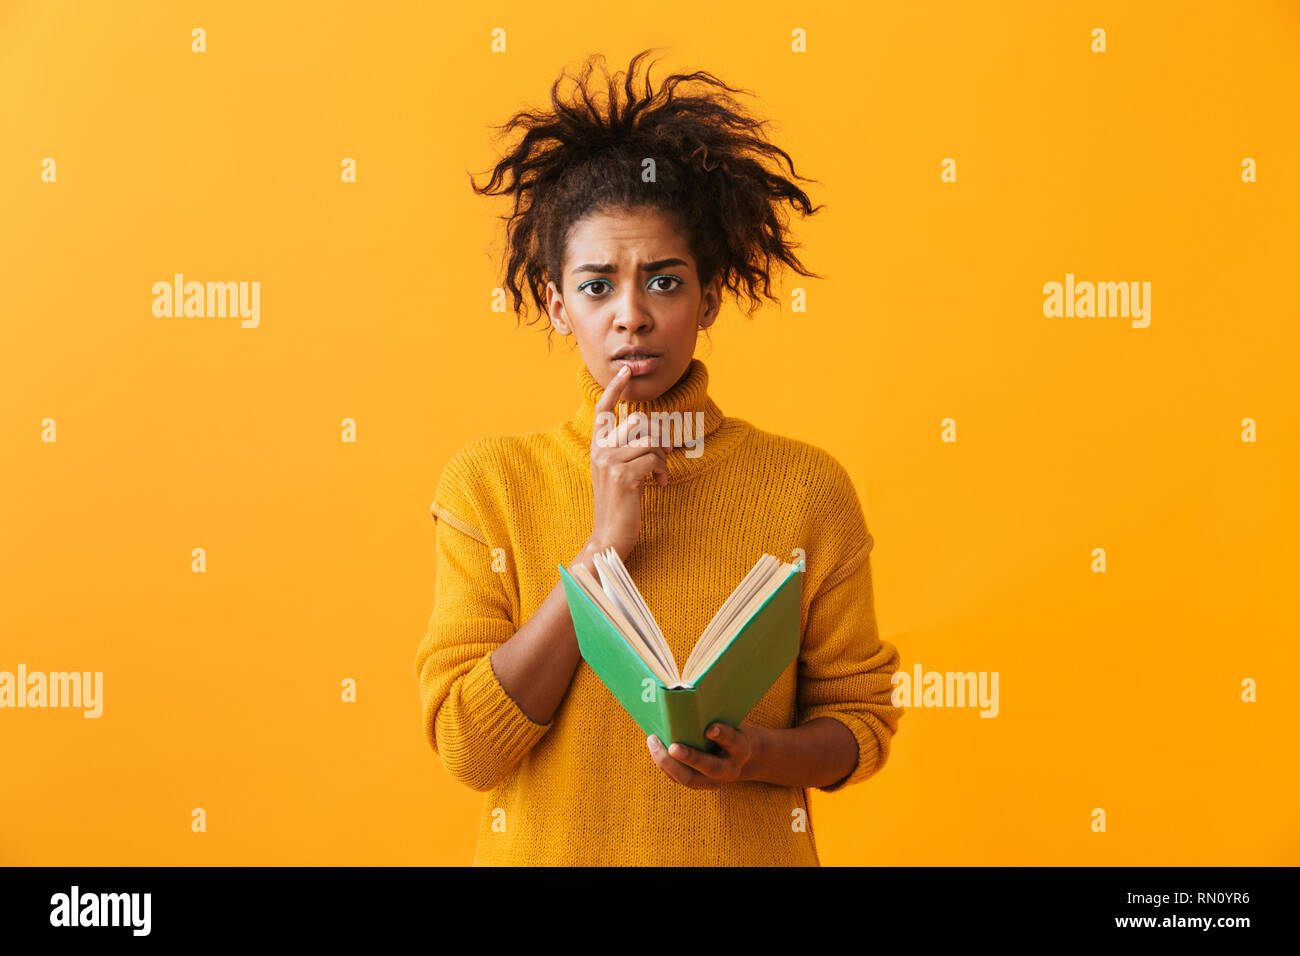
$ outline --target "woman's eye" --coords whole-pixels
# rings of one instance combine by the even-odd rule
[[[670,292],[685,284],[684,280],[672,275],[661,275],[651,279],[649,285],[652,291],[665,292]],[[612,288],[612,284],[602,279],[595,279],[587,282],[580,286],[579,290],[594,297],[599,297],[605,294],[605,287]]]

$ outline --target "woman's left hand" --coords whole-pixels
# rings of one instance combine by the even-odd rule
[[[694,789],[717,789],[726,783],[751,779],[751,772],[760,741],[761,728],[743,721],[737,729],[720,723],[711,724],[706,731],[707,736],[719,745],[719,754],[710,754],[676,742],[666,749],[654,734],[647,738],[647,746],[656,765],[669,777],[678,783]]]

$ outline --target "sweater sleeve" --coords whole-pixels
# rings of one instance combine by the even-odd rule
[[[526,716],[498,681],[491,662],[492,651],[516,632],[500,573],[493,570],[493,555],[459,480],[456,459],[444,470],[431,511],[437,524],[434,608],[415,663],[421,696],[425,737],[451,775],[477,792],[494,789],[513,766],[549,730],[550,724],[538,724]]]
[[[833,718],[846,726],[858,744],[855,768],[839,782],[816,788],[830,793],[866,779],[884,766],[903,711],[892,704],[892,676],[899,666],[899,656],[892,644],[879,640],[869,557],[875,541],[867,529],[860,502],[847,473],[838,468],[826,510],[835,517],[829,539],[821,543],[830,558],[829,569],[811,602],[799,663],[798,693],[799,725],[818,718]]]

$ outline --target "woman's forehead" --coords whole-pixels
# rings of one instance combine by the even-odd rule
[[[687,264],[691,262],[688,242],[677,230],[669,218],[655,210],[620,211],[594,213],[576,222],[569,235],[566,247],[566,269],[573,270],[584,264],[621,267],[634,266],[675,258]]]

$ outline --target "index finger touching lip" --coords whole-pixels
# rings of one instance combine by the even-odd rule
[[[616,405],[619,397],[622,393],[630,376],[627,365],[622,365],[619,370],[604,389],[600,398],[596,404],[595,409],[597,413],[604,411],[612,411]]]

